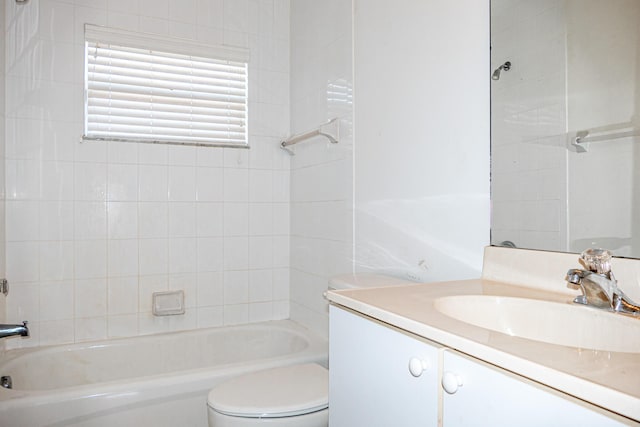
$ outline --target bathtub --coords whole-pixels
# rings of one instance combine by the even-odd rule
[[[285,320],[245,325],[206,329],[95,342],[8,351],[0,362],[0,376],[11,375],[14,389],[0,389],[0,425],[4,427],[67,426],[122,426],[137,425],[160,426],[207,426],[206,398],[209,389],[226,379],[245,373],[272,367],[309,362],[327,363],[327,342],[291,321]]]

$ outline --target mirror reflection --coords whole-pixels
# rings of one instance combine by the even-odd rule
[[[491,69],[492,107],[492,245],[571,252],[579,252],[589,247],[609,248],[615,256],[640,257],[640,106],[640,0],[558,0],[538,1],[492,0]]]

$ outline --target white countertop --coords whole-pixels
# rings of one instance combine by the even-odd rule
[[[456,320],[441,313],[434,308],[434,300],[440,297],[459,295],[492,295],[538,299],[557,302],[570,303],[572,297],[542,290],[513,286],[484,279],[338,291],[329,291],[326,296],[332,302],[474,357],[640,422],[640,353],[623,353],[582,349],[530,340],[495,332]]]

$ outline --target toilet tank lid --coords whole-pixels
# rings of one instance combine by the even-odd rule
[[[247,374],[236,377],[213,388],[208,394],[208,406],[212,409],[225,415],[250,418],[271,418],[301,415],[325,409],[328,405],[328,370],[320,365],[312,363],[270,369]]]
[[[395,277],[372,273],[358,273],[354,274],[348,274],[336,276],[329,279],[329,289],[341,290],[342,289],[351,289],[370,288],[402,285],[415,284],[415,282]]]

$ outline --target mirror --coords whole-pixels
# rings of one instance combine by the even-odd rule
[[[492,0],[491,10],[492,182],[492,245],[579,253],[589,247],[608,248],[617,256],[640,258],[640,24],[640,0],[556,0],[538,1]]]

